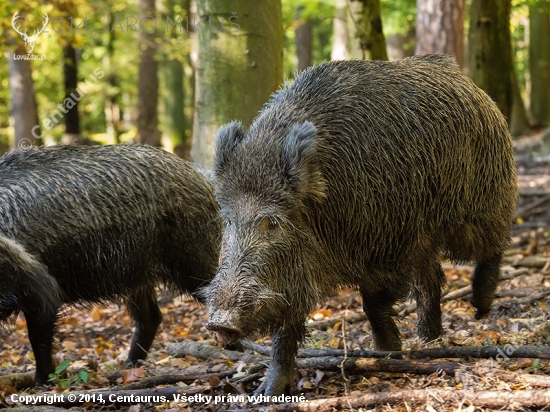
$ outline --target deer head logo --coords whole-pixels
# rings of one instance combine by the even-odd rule
[[[33,51],[37,37],[41,34],[49,23],[49,19],[47,15],[43,16],[45,20],[43,26],[40,30],[35,30],[31,36],[27,35],[27,30],[31,27],[26,18],[18,15],[17,11],[12,18],[12,26],[17,33],[20,34],[22,38],[25,42],[26,50],[29,55]],[[21,25],[23,22],[27,22],[27,28],[22,33],[21,29]]]

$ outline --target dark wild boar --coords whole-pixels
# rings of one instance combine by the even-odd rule
[[[508,125],[493,101],[466,77],[451,58],[439,55],[425,55],[394,62],[370,61],[342,61],[326,63],[299,73],[294,82],[275,94],[246,133],[238,122],[221,127],[217,137],[214,173],[217,198],[227,224],[222,239],[220,267],[214,280],[205,291],[209,313],[208,328],[221,343],[230,343],[242,337],[260,334],[273,334],[272,360],[265,379],[256,392],[273,395],[291,391],[297,343],[304,338],[306,316],[315,306],[342,285],[357,286],[363,298],[363,307],[371,324],[374,348],[385,350],[401,350],[400,334],[393,320],[392,304],[414,290],[418,304],[419,336],[430,341],[442,335],[440,297],[445,278],[439,259],[443,255],[455,261],[477,261],[473,282],[473,303],[479,316],[489,311],[498,279],[502,252],[506,248],[517,196],[516,174]]]
[[[179,293],[191,293],[208,282],[215,275],[218,262],[221,225],[213,188],[207,179],[187,163],[164,151],[146,146],[119,145],[104,147],[81,147],[67,146],[32,148],[11,152],[0,159],[0,268],[0,321],[22,312],[26,318],[29,336],[36,360],[35,384],[43,384],[54,371],[52,356],[52,341],[55,334],[58,308],[63,305],[122,302],[137,325],[126,365],[132,365],[145,358],[161,321],[161,313],[157,304],[155,287],[162,285]]]

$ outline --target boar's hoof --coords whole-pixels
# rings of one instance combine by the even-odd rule
[[[241,331],[236,328],[226,326],[221,324],[211,322],[206,324],[206,328],[217,341],[225,345],[233,343],[241,339],[242,335]]]
[[[272,370],[268,370],[264,380],[257,389],[254,393],[256,396],[262,394],[265,396],[291,395],[293,386],[293,375],[288,376],[284,374],[279,375],[275,373],[270,373]]]
[[[490,308],[488,309],[483,309],[477,308],[475,309],[475,313],[474,315],[475,319],[479,320],[485,317],[487,317],[490,312]]]

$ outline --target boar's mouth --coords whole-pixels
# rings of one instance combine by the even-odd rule
[[[239,340],[243,337],[243,333],[237,328],[236,328],[213,322],[206,323],[206,327],[210,334],[215,340],[224,345],[232,344]]]

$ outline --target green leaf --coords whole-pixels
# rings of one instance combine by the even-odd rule
[[[65,360],[56,368],[55,373],[57,375],[58,375],[67,370],[68,366],[69,366],[71,361],[68,359],[66,360]]]

